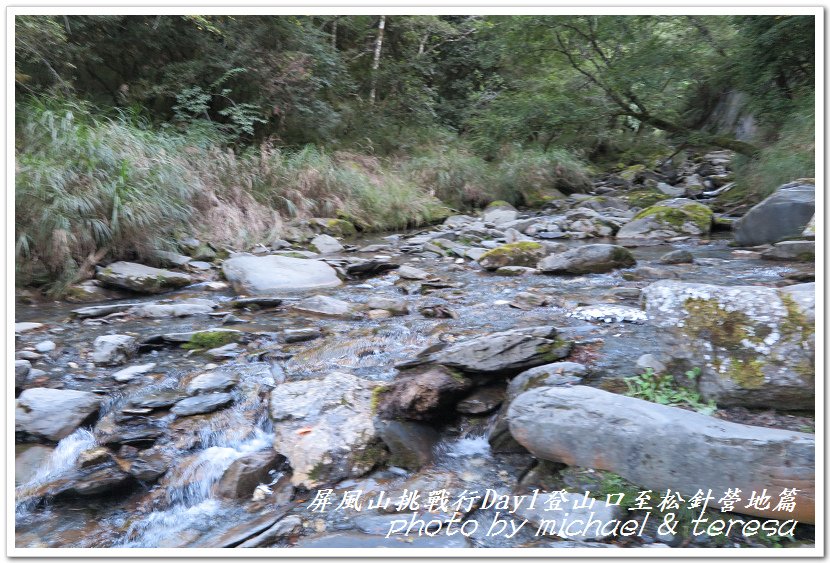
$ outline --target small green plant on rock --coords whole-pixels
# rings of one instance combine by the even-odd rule
[[[626,395],[643,399],[660,404],[672,406],[687,406],[703,414],[712,414],[717,408],[715,401],[703,402],[699,393],[691,388],[677,385],[674,376],[670,374],[657,374],[650,368],[646,368],[645,373],[624,380],[628,388]],[[685,374],[690,383],[695,384],[702,370],[696,367]]]

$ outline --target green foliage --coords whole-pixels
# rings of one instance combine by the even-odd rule
[[[16,155],[17,159],[15,236],[18,273],[24,277],[42,274],[66,283],[86,257],[104,247],[117,259],[131,256],[148,257],[153,249],[161,247],[171,229],[189,220],[192,211],[187,204],[196,189],[190,171],[176,154],[182,147],[182,139],[147,130],[141,123],[131,123],[123,119],[92,120],[85,106],[78,104],[52,104],[34,102],[17,111]]]
[[[740,194],[759,200],[769,195],[780,185],[802,178],[813,178],[815,174],[815,148],[814,101],[812,96],[807,96],[799,106],[785,121],[776,140],[763,149],[752,159],[741,157],[737,158],[735,164],[735,172]]]
[[[655,374],[651,368],[647,368],[643,374],[625,379],[628,390],[627,395],[643,399],[660,404],[674,406],[686,406],[704,414],[711,414],[718,408],[713,401],[703,402],[699,393],[686,386],[679,386],[676,382],[674,376],[670,374]],[[689,384],[695,385],[700,374],[700,368],[694,368],[693,370],[687,371],[685,375]]]

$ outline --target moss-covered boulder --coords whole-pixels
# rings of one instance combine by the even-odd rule
[[[514,220],[519,216],[517,211],[509,202],[498,200],[492,202],[483,210],[482,219],[486,222],[493,223],[497,225],[509,222]]]
[[[700,203],[688,199],[678,198],[660,202],[645,209],[639,213],[618,231],[617,237],[624,239],[661,239],[682,236],[698,236],[708,234],[711,229],[713,213],[709,207]]]
[[[540,208],[555,201],[563,200],[567,197],[561,192],[554,188],[543,188],[539,187],[537,188],[527,189],[522,192],[522,197],[524,205],[531,208]]]
[[[309,227],[316,232],[336,237],[348,237],[356,235],[357,231],[355,225],[350,221],[340,218],[313,218],[308,221]]]
[[[634,190],[620,196],[620,198],[624,200],[632,207],[647,208],[660,202],[669,199],[671,197],[656,189],[645,189],[641,190]]]
[[[769,407],[783,409],[813,409],[815,397],[815,283],[801,284],[778,289],[760,286],[721,286],[664,280],[645,287],[642,295],[649,321],[660,329],[666,340],[664,349],[679,367],[699,367],[702,371],[699,381],[700,391],[705,400],[714,400],[721,406]]]
[[[617,174],[619,177],[629,182],[633,182],[637,174],[645,170],[645,165],[641,164],[636,164],[638,165],[633,165],[626,168]]]
[[[496,270],[503,267],[510,266],[533,267],[546,255],[546,249],[542,244],[531,241],[521,241],[502,245],[488,251],[478,259],[478,263],[486,270]]]
[[[602,273],[611,271],[615,269],[634,266],[636,261],[630,251],[621,246],[605,244],[590,244],[571,249],[565,252],[549,256],[540,261],[537,267],[541,272],[548,274],[566,274],[577,275],[593,273]]]

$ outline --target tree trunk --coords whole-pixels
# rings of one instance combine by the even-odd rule
[[[377,75],[380,64],[380,59],[384,35],[386,17],[382,15],[379,20],[377,37],[375,42],[374,55],[372,66],[371,86],[369,98],[370,104],[374,104],[376,99]]]

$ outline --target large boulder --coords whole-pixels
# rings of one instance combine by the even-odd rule
[[[430,366],[425,369],[407,370],[398,375],[392,383],[377,388],[374,395],[377,412],[382,418],[392,420],[403,419],[421,421],[442,418],[452,415],[455,403],[474,385],[473,381],[448,368],[441,366]]]
[[[585,386],[535,388],[520,395],[511,404],[508,415],[511,432],[518,442],[539,458],[569,465],[610,471],[639,486],[659,491],[670,489],[688,497],[711,488],[719,496],[729,489],[740,489],[747,500],[754,490],[760,494],[764,489],[775,500],[785,487],[799,489],[794,512],[776,511],[774,501],[768,510],[746,508],[747,502],[736,503],[735,512],[811,523],[815,522],[815,436],[811,434],[736,424],[694,412],[615,394]]]
[[[96,278],[107,285],[142,293],[155,294],[173,290],[193,283],[192,277],[183,273],[155,268],[139,264],[121,261],[113,263],[97,271]]]
[[[137,349],[136,341],[134,337],[128,335],[118,334],[112,335],[103,335],[96,338],[93,345],[93,349],[92,358],[95,364],[110,366],[114,366],[124,364],[128,359],[134,355]]]
[[[373,422],[372,409],[372,390],[375,383],[349,374],[336,372],[321,379],[312,379],[285,383],[273,389],[270,397],[269,412],[274,424],[274,449],[286,457],[293,470],[292,483],[309,489],[351,477],[363,475],[384,459],[385,452]]]
[[[484,210],[482,216],[483,221],[499,225],[513,221],[518,217],[518,212],[513,206],[506,202],[502,201],[493,201]]]
[[[502,267],[510,266],[533,267],[547,254],[545,246],[538,242],[524,241],[506,244],[499,246],[486,252],[478,259],[478,263],[486,270],[496,270]]]
[[[647,286],[641,293],[649,321],[660,329],[666,341],[664,349],[670,352],[672,359],[702,369],[699,384],[702,397],[716,401],[720,405],[734,405],[791,409],[813,409],[815,399],[815,286],[812,282],[779,289],[761,286],[720,286],[663,280]]]
[[[492,450],[496,452],[525,452],[524,448],[515,441],[510,433],[507,414],[511,403],[515,398],[528,390],[543,387],[574,385],[580,384],[587,373],[587,369],[584,365],[572,362],[562,361],[535,367],[525,371],[512,378],[508,384],[505,394],[504,402],[498,414],[489,424],[487,437]]]
[[[578,275],[592,273],[602,273],[635,265],[636,261],[630,251],[621,246],[605,244],[589,244],[569,250],[563,253],[550,255],[539,262],[537,267],[541,272],[549,274],[569,274]]]
[[[433,363],[457,369],[467,374],[475,375],[477,381],[483,381],[492,376],[508,376],[533,367],[549,363],[567,356],[571,349],[572,342],[558,337],[556,328],[551,326],[542,326],[516,329],[484,335],[457,342],[438,350],[428,349],[422,353],[417,363]]]
[[[86,420],[98,411],[101,401],[101,397],[93,393],[82,391],[41,388],[31,388],[23,391],[17,399],[15,406],[15,431],[57,442],[74,431]]]
[[[710,208],[700,203],[685,198],[677,198],[660,202],[645,209],[636,215],[617,232],[617,239],[664,239],[682,236],[698,236],[708,234],[711,228],[713,214]]]
[[[222,265],[224,275],[239,293],[248,293],[257,294],[320,289],[340,285],[341,281],[332,267],[322,261],[271,255],[269,256],[238,256],[224,261]]]
[[[807,183],[795,182],[782,186],[774,193],[752,208],[733,225],[734,236],[737,243],[744,246],[752,246],[777,242],[787,238],[801,236],[815,212],[815,186]]]

